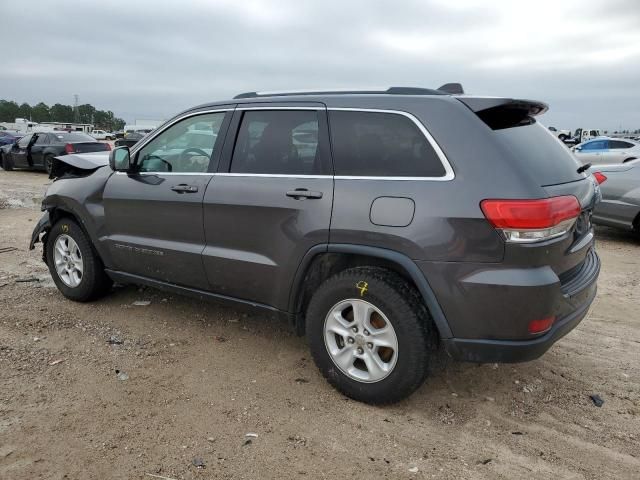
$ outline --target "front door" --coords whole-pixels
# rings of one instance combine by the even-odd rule
[[[12,145],[10,152],[11,158],[15,167],[24,168],[29,167],[29,153],[30,147],[34,140],[34,134],[27,134],[19,140],[19,141]]]
[[[116,270],[182,286],[203,289],[208,287],[201,256],[205,245],[202,202],[206,188],[216,167],[230,114],[226,110],[206,113],[192,114],[173,123],[136,148],[132,154],[133,173],[116,172],[107,182],[104,193],[106,236],[104,241]]]
[[[278,106],[255,106],[236,110],[228,137],[236,139],[235,144],[227,141],[220,170],[208,187],[204,200],[204,211],[206,246],[203,257],[206,272],[213,292],[286,310],[293,277],[305,253],[315,245],[328,243],[333,193],[333,178],[328,142],[328,133],[325,107],[321,104],[311,104],[306,108],[300,106],[287,109],[286,104]]]

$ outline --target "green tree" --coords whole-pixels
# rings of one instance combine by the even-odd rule
[[[57,103],[50,108],[50,120],[56,122],[73,122],[73,108],[69,105],[64,105]]]
[[[24,103],[20,105],[18,113],[18,117],[20,118],[31,119],[32,110],[31,106],[27,103]]]
[[[48,105],[42,102],[32,107],[31,115],[31,119],[35,122],[41,123],[50,121],[50,114]]]
[[[92,120],[96,111],[95,107],[89,104],[78,105],[79,119],[79,123],[93,123]]]
[[[0,100],[0,121],[5,122],[14,122],[16,117],[19,117],[19,107],[17,103],[13,101]]]

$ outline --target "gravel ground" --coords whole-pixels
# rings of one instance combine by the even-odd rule
[[[313,365],[303,339],[293,336],[282,323],[149,289],[122,287],[100,301],[82,305],[65,300],[54,287],[38,251],[27,251],[28,238],[39,215],[39,200],[48,181],[44,173],[0,172],[0,479],[114,479],[297,478],[476,478],[480,479],[545,478],[582,479],[639,478],[640,466],[640,242],[631,235],[598,228],[598,249],[603,261],[599,293],[587,319],[539,360],[519,365],[479,365],[442,362],[422,388],[409,399],[391,407],[370,407],[344,398],[325,383]],[[598,393],[605,403],[598,409],[590,397]]]

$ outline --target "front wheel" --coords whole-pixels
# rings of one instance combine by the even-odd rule
[[[312,297],[307,310],[307,337],[313,358],[321,372],[332,386],[351,398],[371,404],[387,404],[396,402],[408,396],[422,384],[428,373],[429,358],[436,345],[435,333],[430,316],[419,295],[409,283],[397,274],[386,269],[370,267],[361,267],[346,270],[326,280]]]
[[[13,169],[13,162],[10,156],[11,155],[0,154],[1,155],[2,167],[5,171],[12,171]]]
[[[100,297],[110,289],[112,282],[105,273],[102,262],[93,249],[88,237],[75,221],[63,218],[53,226],[46,239],[46,258],[50,273],[57,287],[64,296],[75,301],[85,302]]]

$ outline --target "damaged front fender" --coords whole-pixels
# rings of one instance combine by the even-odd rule
[[[51,224],[49,212],[45,211],[43,215],[32,232],[31,239],[29,246],[29,250],[33,250],[35,247],[35,243],[36,243],[42,240],[44,244],[44,237],[48,233],[52,226]],[[41,240],[41,234],[45,233],[44,235]],[[44,252],[43,255],[44,258]]]

